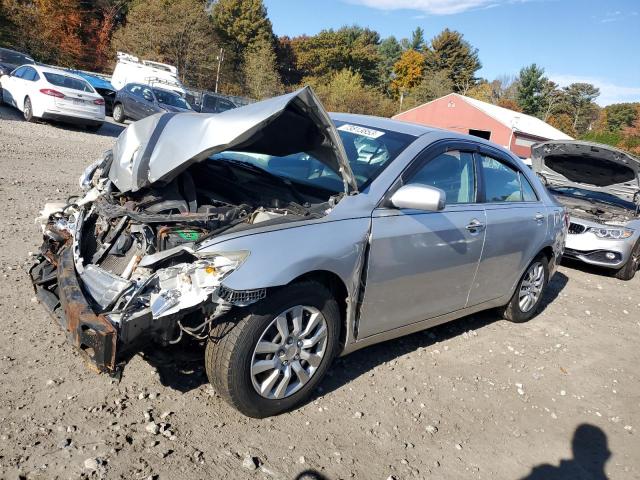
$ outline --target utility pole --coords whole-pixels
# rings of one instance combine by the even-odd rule
[[[218,62],[216,78],[215,87],[215,93],[218,93],[219,80],[221,65],[224,59],[224,52],[223,48],[220,48],[220,52],[217,58]]]

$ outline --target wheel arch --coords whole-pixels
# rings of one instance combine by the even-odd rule
[[[288,283],[291,284],[307,281],[313,281],[321,284],[329,290],[338,304],[340,312],[340,332],[339,337],[340,349],[344,348],[346,342],[347,326],[347,299],[349,295],[347,287],[341,277],[334,272],[327,270],[313,270],[298,276]]]

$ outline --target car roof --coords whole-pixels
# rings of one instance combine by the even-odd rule
[[[85,81],[83,82],[89,83],[85,79],[80,76],[70,72],[66,70],[56,68],[43,65],[27,65],[36,69],[40,73],[51,73],[63,75],[80,80]]]

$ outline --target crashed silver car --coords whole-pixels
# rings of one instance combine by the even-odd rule
[[[632,280],[640,263],[640,159],[613,147],[583,141],[550,141],[535,145],[532,149],[532,166],[558,201],[567,207],[570,213],[570,225],[564,253],[567,258],[572,258],[589,264],[612,269],[616,277],[623,280]]]
[[[69,338],[100,371],[118,372],[127,354],[150,342],[163,346],[193,337],[207,342],[204,360],[208,377],[219,394],[246,415],[261,417],[283,412],[302,402],[320,381],[335,356],[497,306],[507,319],[524,322],[534,316],[562,251],[567,226],[564,209],[551,198],[535,175],[509,152],[477,138],[374,117],[326,113],[312,91],[306,89],[218,114],[170,113],[155,115],[129,125],[105,157],[87,169],[81,180],[84,195],[67,204],[47,205],[41,216],[45,240],[38,262],[30,271],[38,297],[62,324]]]

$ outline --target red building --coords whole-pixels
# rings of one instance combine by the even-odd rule
[[[394,116],[395,119],[440,128],[487,139],[510,150],[521,158],[526,159],[530,158],[532,144],[547,140],[571,140],[572,138],[538,118],[457,94],[452,93]]]

